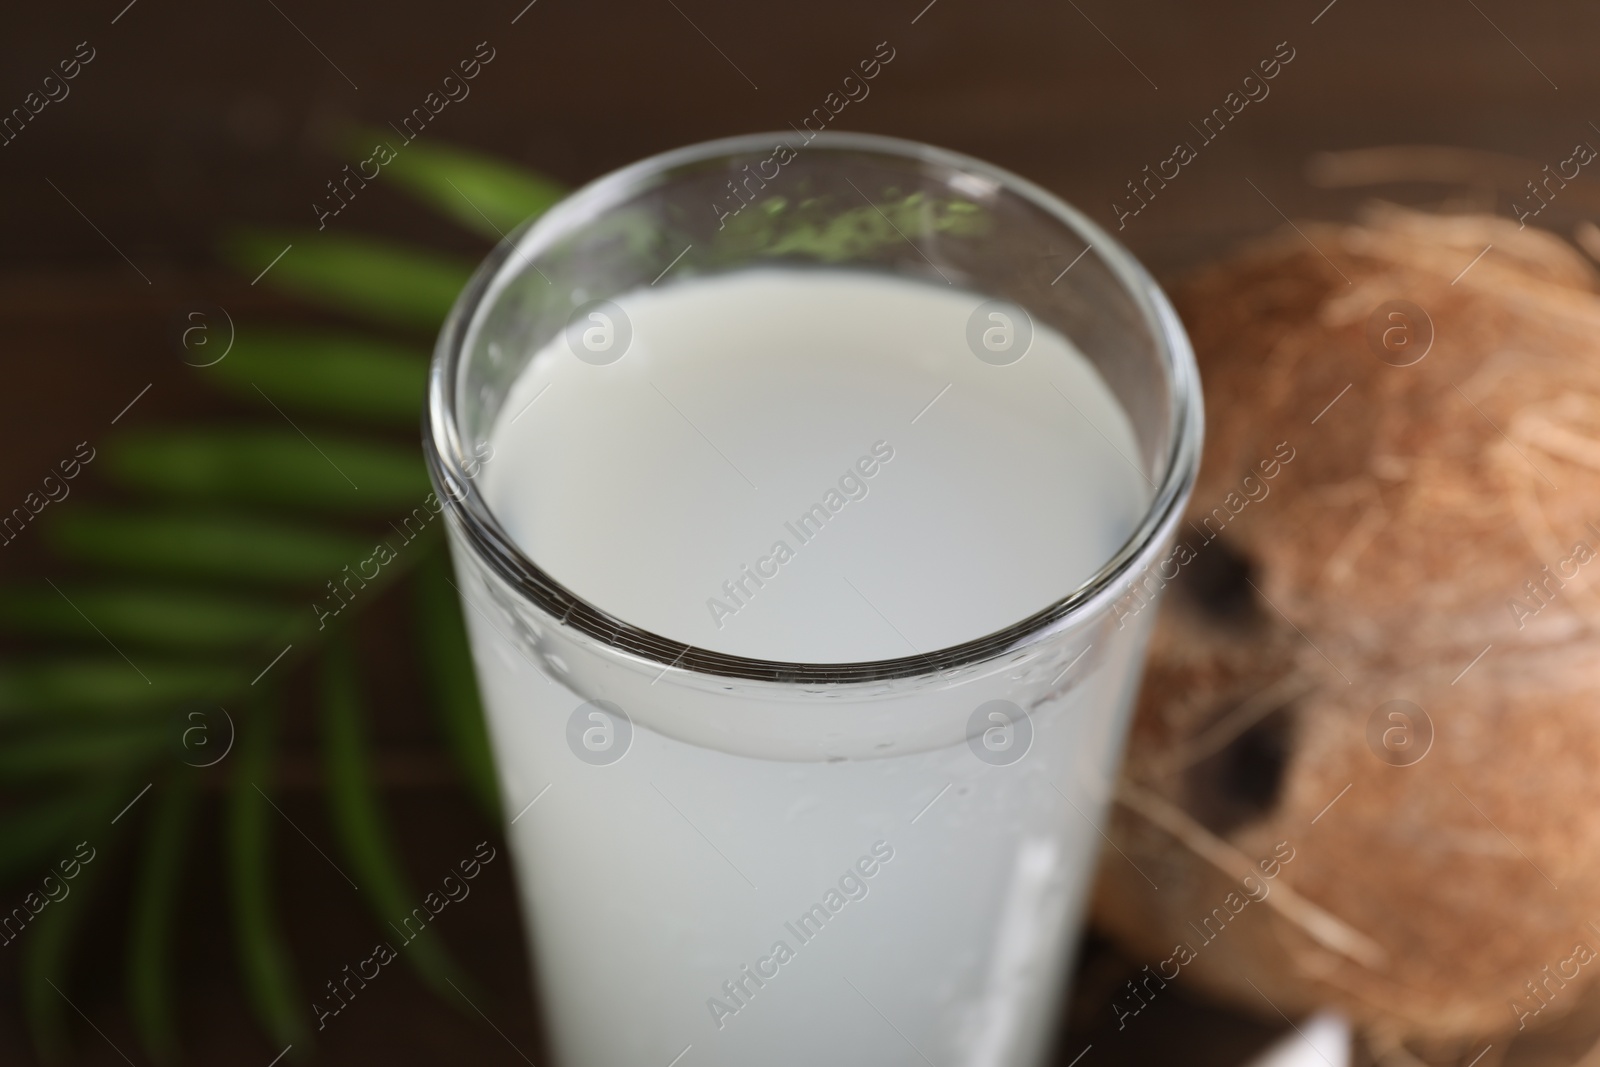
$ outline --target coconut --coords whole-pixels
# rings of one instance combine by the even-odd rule
[[[1526,1037],[1543,1027],[1582,1053],[1600,1022],[1600,754],[1600,280],[1586,258],[1552,234],[1492,216],[1444,217],[1378,205],[1355,224],[1301,224],[1196,275],[1174,297],[1198,352],[1209,426],[1201,473],[1174,553],[1145,576],[1144,590],[1163,593],[1095,897],[1094,920],[1127,951],[1148,962],[1110,1006],[1126,1024],[1175,982],[1278,1021],[1331,1005],[1351,1017],[1381,1061],[1463,1063],[1489,1044],[1488,1067]],[[1116,609],[1126,625],[1145,603],[1137,596]]]

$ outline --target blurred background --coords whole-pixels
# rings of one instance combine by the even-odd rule
[[[0,706],[6,727],[47,703],[115,706],[114,697],[58,688],[42,670],[73,647],[112,663],[109,650],[57,604],[49,634],[29,625],[38,592],[85,590],[115,560],[82,547],[111,528],[69,530],[100,508],[139,508],[148,493],[187,500],[152,451],[117,460],[116,435],[276,419],[265,397],[220,387],[199,368],[239,324],[349,330],[354,319],[282,288],[272,253],[317,224],[328,186],[369,154],[354,130],[396,127],[467,58],[493,51],[464,96],[433,114],[418,142],[493,155],[571,187],[632,161],[688,142],[797,124],[884,41],[895,57],[830,126],[921,140],[989,159],[1056,192],[1111,230],[1166,282],[1291,218],[1347,218],[1369,197],[1436,207],[1439,185],[1341,153],[1380,146],[1454,146],[1471,154],[1424,158],[1461,173],[1537,175],[1600,130],[1600,72],[1587,45],[1600,37],[1600,7],[1571,0],[1523,6],[1500,0],[1307,0],[1182,4],[1157,0],[984,4],[953,0],[755,6],[708,0],[306,4],[303,0],[99,0],[10,9],[0,51],[0,189],[6,220],[0,270],[7,387],[0,389],[0,508],[23,502],[84,441],[97,455],[33,524],[7,534],[0,558],[0,621],[7,633]],[[150,1063],[165,1040],[189,1063],[269,1063],[285,1046],[240,972],[278,962],[306,994],[379,935],[379,922],[322,849],[362,849],[361,801],[329,801],[340,773],[354,773],[378,799],[391,872],[422,888],[499,830],[473,792],[471,742],[416,647],[417,576],[405,573],[370,599],[340,661],[363,678],[358,768],[317,716],[340,678],[305,646],[269,665],[280,642],[190,635],[189,663],[269,674],[276,725],[271,811],[251,827],[271,841],[259,870],[236,852],[237,781],[220,766],[193,776],[192,798],[168,803],[169,781],[134,768],[94,831],[93,896],[86,874],[72,926],[32,927],[0,950],[0,1063],[35,1063],[43,1049],[82,1064]],[[489,863],[468,901],[444,914],[439,936],[480,993],[467,1008],[408,971],[383,980],[315,1044],[319,1063],[545,1063],[507,863]],[[7,909],[79,841],[60,799],[125,782],[116,754],[68,752],[24,728],[0,740],[0,867]],[[1238,1063],[1276,1030],[1175,995],[1152,1008],[1165,1022],[1117,1039],[1107,1000],[1130,966],[1092,936],[1085,951],[1062,1064],[1090,1041],[1098,1063],[1140,1063],[1181,1049],[1187,1062]],[[494,239],[419,205],[403,183],[378,177],[326,223],[343,238],[380,237],[474,263]],[[1160,162],[1273,53],[1293,57],[1250,106],[1134,216],[1128,186]],[[385,449],[418,453],[403,390],[353,413]],[[1587,173],[1537,220],[1568,237],[1600,204]],[[240,932],[237,878],[252,869],[270,889],[273,929]],[[170,1044],[154,1007],[124,994],[150,966],[170,976]],[[369,333],[421,363],[431,339],[401,315]],[[1510,216],[1504,180],[1486,181],[1476,207]],[[235,724],[205,719],[218,752]],[[240,685],[236,716],[264,690]],[[240,241],[241,228],[289,236]],[[181,684],[165,706],[186,715]]]

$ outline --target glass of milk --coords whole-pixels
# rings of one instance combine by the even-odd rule
[[[476,274],[442,331],[431,376],[425,446],[448,521],[553,1057],[563,1067],[813,1067],[820,1065],[1030,1067],[1048,1056],[1140,668],[1164,551],[1195,476],[1203,420],[1193,353],[1167,300],[1132,257],[1082,214],[1028,181],[970,157],[874,135],[781,133],[714,142],[656,156],[595,181],[504,242]]]

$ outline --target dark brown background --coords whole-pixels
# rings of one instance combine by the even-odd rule
[[[179,360],[170,324],[184,309],[209,301],[254,318],[305,311],[219,266],[211,251],[217,231],[232,222],[307,226],[323,183],[354,157],[328,148],[344,124],[397,122],[482,40],[498,50],[465,101],[448,106],[424,135],[498,153],[572,184],[681,143],[796,123],[884,40],[898,55],[834,127],[895,134],[983,156],[1051,188],[1115,229],[1110,202],[1145,164],[1154,164],[1283,40],[1297,51],[1262,102],[1253,104],[1119,236],[1165,280],[1290,216],[1348,216],[1366,195],[1435,204],[1441,190],[1420,185],[1354,190],[1317,189],[1306,180],[1306,160],[1317,151],[1394,144],[1451,144],[1525,156],[1529,179],[1585,138],[1598,141],[1600,7],[1577,0],[1345,0],[1206,4],[1151,0],[1000,4],[955,0],[773,5],[706,0],[583,3],[539,0],[511,25],[526,0],[440,5],[404,0],[323,6],[303,0],[100,0],[11,8],[0,36],[0,111],[16,106],[82,40],[97,49],[63,101],[49,105],[0,155],[0,310],[7,366],[0,398],[0,499],[19,498],[72,443],[96,435],[146,383],[154,384],[123,424],[227,411]],[[321,1044],[323,1063],[546,1063],[533,1016],[507,866],[498,864],[470,904],[451,911],[445,937],[491,992],[483,1008],[501,1031],[432,998],[398,971],[352,1006]],[[457,790],[403,664],[387,669],[379,743],[391,814],[419,884],[489,833]],[[1105,1004],[1125,962],[1101,946],[1086,956],[1065,1062],[1093,1041],[1083,1067],[1182,1056],[1188,1062],[1234,1063],[1271,1031],[1173,997],[1120,1035]],[[213,854],[198,855],[185,894],[181,1001],[191,1063],[267,1063],[276,1052],[253,1026],[238,995]],[[345,931],[369,922],[343,884],[295,834],[278,835],[281,891],[304,985],[337,968]],[[83,1063],[144,1062],[118,1005],[120,924],[106,914],[91,935],[75,998],[110,1041],[83,1025],[76,1054]],[[336,222],[346,232],[378,232],[481,256],[484,248],[377,181]],[[307,735],[291,731],[286,809],[315,836],[326,834]],[[9,967],[2,969],[0,1061],[31,1062]],[[0,575],[56,571],[30,538],[0,554]],[[1590,175],[1539,221],[1566,230],[1595,199]],[[381,632],[365,653],[385,657]]]

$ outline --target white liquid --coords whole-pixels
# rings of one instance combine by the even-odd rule
[[[1022,360],[1006,367],[982,363],[966,346],[967,321],[983,298],[951,288],[858,273],[754,271],[635,294],[619,302],[634,326],[631,345],[618,363],[597,367],[576,359],[562,338],[537,356],[511,390],[492,439],[495,457],[485,470],[486,496],[502,525],[532,559],[579,596],[638,627],[703,648],[759,658],[807,662],[865,661],[948,647],[1015,623],[1072,591],[1105,563],[1128,537],[1146,505],[1146,485],[1130,464],[1139,454],[1127,417],[1093,367],[1061,335],[1040,330]],[[865,498],[850,501],[837,483],[879,441],[894,457],[863,482]],[[759,587],[746,578],[739,603],[723,589],[781,542],[795,554]],[[817,530],[796,522],[832,490],[840,509]],[[707,607],[713,597],[737,612],[730,616]]]
[[[460,565],[473,637],[548,1022],[563,1067],[727,1067],[923,1067],[1023,1067],[1037,1063],[1058,1017],[1061,973],[1099,842],[1095,828],[1109,793],[1148,619],[1104,637],[1062,683],[1058,665],[1008,668],[956,687],[826,704],[678,685],[671,673],[606,666],[546,624],[517,646],[480,569]],[[534,358],[504,405],[483,480],[494,513],[528,554],[574,592],[623,619],[666,636],[735,654],[810,662],[863,661],[929,651],[992,632],[1049,604],[1085,581],[1126,540],[1147,502],[1129,422],[1099,377],[1063,337],[1039,331],[1022,361],[1002,368],[978,361],[965,342],[967,320],[983,298],[956,290],[859,274],[768,272],[691,282],[618,299],[634,327],[628,354],[609,367],[579,362],[560,340]],[[964,739],[966,712],[997,696],[1028,707],[1035,735],[1025,758],[1001,767],[979,760]],[[620,762],[592,767],[568,746],[568,719],[589,699],[616,700],[633,719],[633,742]],[[865,495],[842,504],[805,542],[787,528],[881,441]],[[764,557],[777,572],[733,599],[721,587]],[[798,921],[821,904],[821,932]],[[788,541],[793,558],[771,561],[775,542]],[[720,616],[706,606],[714,596],[738,611]]]

